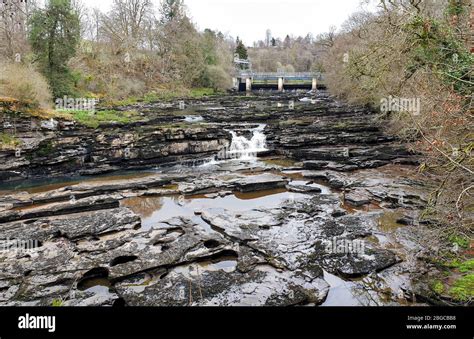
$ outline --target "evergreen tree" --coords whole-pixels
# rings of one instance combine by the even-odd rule
[[[74,92],[74,78],[67,65],[69,59],[76,54],[76,49],[80,39],[80,22],[77,12],[74,10],[70,0],[49,0],[45,9],[38,9],[33,14],[30,23],[30,27],[29,39],[33,50],[40,63],[42,72],[48,80],[52,90],[53,94],[56,98],[68,95]]]
[[[238,38],[237,39],[236,43],[237,45],[235,52],[237,54],[238,54],[240,59],[248,59],[248,53],[246,48],[242,41]]]

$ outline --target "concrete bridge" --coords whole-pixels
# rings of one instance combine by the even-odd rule
[[[257,89],[276,89],[281,92],[285,89],[308,89],[315,90],[319,88],[325,87],[323,74],[318,72],[255,72],[247,70],[243,70],[234,77],[234,87],[240,91],[249,91]]]

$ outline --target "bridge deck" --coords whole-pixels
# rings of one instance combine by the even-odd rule
[[[312,79],[316,79],[319,81],[323,80],[323,75],[318,72],[312,73],[314,72],[240,72],[238,76],[236,76],[242,80],[245,79],[250,78],[257,81],[261,80],[262,81],[277,80],[283,77],[285,80],[306,81],[306,80],[311,81]]]
[[[325,87],[323,74],[319,72],[255,72],[247,70],[239,71],[234,80],[235,88],[237,88],[241,91],[250,91],[253,89],[273,89],[275,88],[282,92],[285,89],[299,89],[297,88],[305,89],[309,88],[314,90],[318,88],[323,88]]]

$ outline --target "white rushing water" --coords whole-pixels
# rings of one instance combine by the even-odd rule
[[[232,136],[231,145],[221,150],[215,158],[198,167],[204,167],[206,168],[210,166],[223,164],[228,160],[251,161],[256,160],[259,152],[263,152],[268,150],[266,147],[266,137],[263,132],[266,126],[263,124],[250,130],[252,136],[249,140],[245,136],[239,135],[235,131],[227,130]]]
[[[266,137],[263,131],[266,125],[260,125],[252,130],[252,136],[249,140],[244,136],[238,136],[236,132],[232,131],[228,131],[232,134],[232,141],[230,146],[229,151],[230,158],[234,159],[245,160],[249,160],[256,159],[258,152],[266,151]]]
[[[210,166],[219,166],[225,164],[228,160],[245,161],[252,161],[256,160],[259,152],[269,151],[266,147],[266,138],[264,131],[266,125],[261,124],[254,128],[249,129],[248,133],[244,133],[248,136],[250,132],[252,136],[249,140],[245,135],[238,135],[237,131],[225,129],[232,135],[231,144],[220,151],[217,156],[211,158],[186,161],[166,169],[167,170],[173,169],[175,171],[185,171],[189,169],[203,169],[207,170]],[[155,170],[162,170],[158,166]]]
[[[184,119],[185,122],[192,123],[201,122],[205,119],[201,116],[186,116]]]

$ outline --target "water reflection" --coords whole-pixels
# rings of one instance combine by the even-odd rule
[[[204,223],[200,218],[195,218],[201,211],[211,208],[220,208],[232,211],[244,211],[261,208],[273,208],[278,207],[284,203],[289,199],[301,199],[306,197],[302,194],[289,193],[284,189],[276,189],[245,193],[236,192],[230,195],[214,197],[213,198],[202,195],[187,197],[179,196],[157,197],[139,197],[129,198],[122,201],[120,205],[128,207],[142,218],[142,229],[149,229],[158,223],[177,217],[185,217],[200,223]]]
[[[120,181],[143,178],[156,174],[152,172],[134,172],[130,173],[119,173],[90,177],[79,177],[55,178],[35,179],[25,180],[20,183],[16,182],[1,184],[0,196],[4,195],[17,193],[19,191],[24,191],[30,194],[41,193],[47,192],[69,186],[85,183],[106,183],[116,181]]]
[[[151,217],[154,211],[162,209],[163,205],[163,197],[133,197],[123,200],[121,203],[122,206],[130,208],[134,212],[139,215],[143,218],[147,218]]]
[[[327,297],[325,301],[321,306],[381,306],[389,300],[384,300],[379,294],[377,290],[374,286],[369,286],[362,281],[346,281],[334,275],[324,271],[324,280],[331,286]]]

